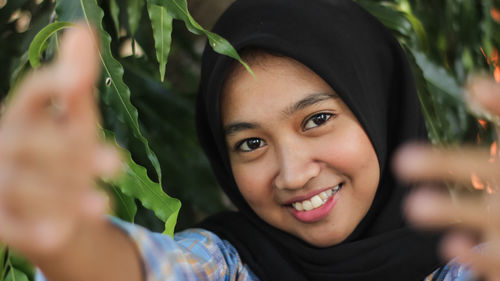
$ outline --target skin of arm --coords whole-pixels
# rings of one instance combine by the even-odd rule
[[[136,281],[145,280],[141,265],[138,251],[130,238],[125,233],[109,222],[106,222],[83,231],[76,237],[74,242],[62,252],[57,255],[38,261],[38,266],[48,280],[53,281],[57,281],[72,280],[76,281],[93,280],[117,280]]]

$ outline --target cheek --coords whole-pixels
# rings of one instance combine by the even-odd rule
[[[374,149],[368,137],[362,128],[358,124],[354,125],[351,124],[344,129],[340,129],[324,140],[325,145],[317,146],[327,148],[320,151],[329,158],[324,160],[335,169],[349,177],[354,183],[358,182],[366,187],[378,186],[379,176],[379,168],[378,159]]]
[[[253,163],[251,164],[243,164],[233,165],[233,174],[238,187],[241,193],[251,207],[263,204],[266,200],[270,200],[272,198],[271,177],[268,173],[267,165]]]

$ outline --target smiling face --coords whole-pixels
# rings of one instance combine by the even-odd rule
[[[322,247],[338,244],[347,238],[365,216],[374,198],[379,181],[379,166],[376,154],[368,137],[355,116],[329,85],[303,64],[289,58],[264,55],[251,65],[256,77],[240,68],[236,69],[225,83],[222,102],[222,118],[230,161],[234,177],[242,195],[257,215],[271,225],[300,238],[312,245]]]

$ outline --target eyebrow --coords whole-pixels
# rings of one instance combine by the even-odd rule
[[[332,92],[333,93],[315,93],[307,96],[284,110],[283,113],[286,117],[292,115],[298,111],[315,104],[328,99],[337,99],[338,95],[337,94]]]
[[[289,116],[300,110],[301,110],[307,107],[328,99],[336,99],[340,97],[335,93],[314,93],[300,100],[284,110],[283,113],[284,115]],[[249,129],[255,129],[260,127],[257,123],[244,122],[240,122],[236,121],[238,122],[231,123],[224,127],[224,135],[228,136],[236,134],[238,132],[243,131]]]
[[[233,135],[237,133],[238,132],[249,129],[255,129],[259,127],[260,126],[254,123],[244,122],[233,122],[235,123],[230,123],[230,124],[224,127],[224,134],[227,136]]]

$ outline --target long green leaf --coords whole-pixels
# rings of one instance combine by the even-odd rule
[[[421,69],[416,62],[414,56],[408,48],[405,48],[406,53],[410,63],[417,87],[418,95],[422,109],[429,137],[432,143],[437,144],[441,143],[442,141],[439,133],[442,126],[436,112],[436,105],[428,88],[427,82]]]
[[[110,45],[111,39],[109,35],[104,30],[102,26],[103,11],[100,8],[95,0],[80,0],[78,8],[74,6],[74,0],[58,0],[56,7],[56,11],[63,13],[67,12],[76,17],[72,20],[84,19],[98,31],[101,45],[100,57],[103,67],[103,73],[109,82],[103,94],[103,100],[116,114],[116,119],[126,124],[130,129],[136,138],[144,144],[148,157],[152,163],[157,173],[160,183],[161,181],[161,172],[158,160],[149,147],[148,141],[143,136],[139,128],[138,115],[136,108],[130,103],[130,91],[123,81],[123,68],[120,63],[112,57]],[[128,161],[126,172],[119,182],[115,182],[115,186],[119,187],[120,191],[128,196],[138,199],[145,207],[150,209],[161,219],[165,222],[165,233],[172,234],[175,226],[177,216],[180,206],[180,202],[169,197],[163,191],[160,184],[154,182],[148,177],[146,169],[136,164],[132,159],[128,151],[124,151]],[[79,13],[71,9],[80,9]],[[61,18],[68,17],[62,13]]]
[[[443,67],[431,62],[423,52],[413,49],[410,50],[413,55],[408,57],[413,58],[415,65],[418,66],[419,71],[414,71],[417,81],[424,80],[428,92],[424,96],[420,91],[420,97],[424,108],[431,109],[427,121],[433,123],[435,128],[434,134],[435,142],[444,143],[456,143],[462,141],[468,128],[469,118],[465,104],[463,90],[452,75]],[[420,72],[422,77],[419,79]]]
[[[198,24],[190,14],[188,10],[187,1],[185,0],[170,0],[166,1],[162,0],[151,0],[150,3],[165,7],[167,11],[172,17],[176,19],[181,20],[185,23],[187,29],[193,33],[198,35],[203,34],[207,37],[210,45],[215,52],[231,57],[239,61],[249,72],[253,74],[252,70],[250,68],[245,62],[241,60],[240,56],[228,41],[220,36],[203,28],[202,26]]]
[[[434,85],[442,91],[447,94],[451,97],[459,102],[463,102],[463,90],[451,74],[448,73],[445,68],[434,63],[430,61],[426,55],[420,51],[413,49],[411,49],[417,63],[422,70],[426,80]]]
[[[151,21],[153,30],[153,34],[155,43],[156,54],[159,65],[160,77],[162,82],[164,81],[165,73],[166,66],[168,58],[170,52],[171,44],[172,23],[173,19],[167,11],[165,7],[151,3],[152,1],[148,0],[148,4],[147,6],[149,17]]]
[[[115,183],[118,188],[126,195],[139,199],[143,205],[145,207],[153,211],[158,218],[165,222],[165,227],[164,234],[173,235],[176,222],[181,205],[180,201],[167,195],[163,190],[160,184],[150,180],[147,174],[147,170],[134,162],[129,151],[122,149],[122,154],[125,160],[125,164],[123,167],[123,173]],[[112,141],[119,147],[114,138],[113,132],[105,131],[106,137],[107,139]]]
[[[102,22],[104,14],[102,10],[98,5],[96,0],[79,0],[83,16],[87,22],[97,29],[101,46],[101,50],[99,53],[100,59],[103,66],[103,74],[107,77],[110,84],[109,91],[105,92],[104,100],[116,111],[118,119],[127,124],[130,128],[135,138],[141,141],[144,145],[148,159],[150,160],[155,170],[160,183],[161,181],[161,168],[157,157],[150,147],[147,139],[142,134],[139,125],[137,109],[132,104],[130,100],[130,90],[123,81],[123,67],[112,55],[110,46],[111,42],[111,36],[103,29]],[[61,0],[64,1],[75,1],[73,0]]]
[[[30,63],[33,68],[37,68],[41,65],[40,58],[43,52],[47,46],[47,40],[53,35],[62,29],[74,26],[74,24],[69,22],[55,22],[48,25],[39,32],[34,38],[30,45],[28,53]]]
[[[144,0],[127,0],[127,7],[128,19],[130,31],[133,37],[138,28],[142,14],[142,12],[144,5]]]
[[[109,3],[109,8],[111,16],[112,19],[116,30],[116,34],[118,38],[120,32],[119,29],[120,29],[119,16],[120,10],[116,0],[110,0]]]

